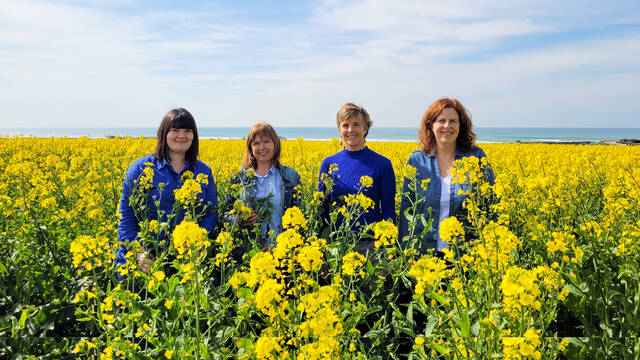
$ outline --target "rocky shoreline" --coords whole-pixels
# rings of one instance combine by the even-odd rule
[[[550,144],[573,145],[626,145],[640,145],[640,139],[622,139],[618,140],[614,140],[594,141],[518,141],[514,143],[529,144]]]

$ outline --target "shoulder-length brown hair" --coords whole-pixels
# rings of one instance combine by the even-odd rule
[[[257,165],[257,161],[252,151],[252,147],[251,145],[257,136],[264,138],[267,137],[273,141],[274,145],[274,153],[272,159],[272,165],[278,168],[280,167],[281,142],[274,128],[268,123],[261,122],[254,125],[250,130],[247,136],[245,154],[241,162],[242,167],[256,169]]]
[[[169,111],[163,118],[157,132],[157,144],[154,153],[155,158],[159,160],[169,160],[169,148],[166,140],[167,135],[171,128],[182,129],[191,129],[193,132],[193,139],[190,147],[187,151],[185,156],[192,166],[196,164],[199,153],[199,145],[197,127],[193,117],[185,108],[177,108]]]
[[[421,125],[418,134],[418,139],[423,151],[428,154],[434,154],[436,150],[436,142],[433,130],[433,124],[438,117],[447,108],[453,108],[457,113],[459,117],[460,128],[456,143],[458,149],[467,152],[475,148],[476,135],[473,131],[471,116],[467,109],[456,99],[448,98],[441,98],[430,105],[422,117]]]

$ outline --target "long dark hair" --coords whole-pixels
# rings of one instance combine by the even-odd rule
[[[193,140],[190,147],[187,151],[185,158],[189,161],[192,166],[196,164],[199,151],[199,145],[197,127],[193,116],[184,108],[177,108],[169,111],[163,118],[157,132],[157,144],[154,153],[155,158],[159,160],[169,160],[169,148],[166,140],[167,134],[171,128],[182,129],[191,129],[193,133]]]

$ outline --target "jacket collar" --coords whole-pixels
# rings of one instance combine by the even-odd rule
[[[155,159],[155,164],[158,169],[162,169],[170,165],[168,161],[165,159],[159,159],[161,160]],[[189,159],[186,159],[185,168],[185,170],[193,170]]]

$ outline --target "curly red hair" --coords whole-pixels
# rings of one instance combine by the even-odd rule
[[[435,153],[437,144],[433,130],[433,124],[440,114],[447,108],[453,108],[457,113],[459,117],[460,127],[458,136],[456,140],[457,147],[463,151],[467,152],[475,148],[476,135],[473,131],[471,116],[467,109],[456,99],[448,98],[441,98],[430,105],[422,117],[421,124],[418,134],[418,139],[424,152],[428,154]]]

